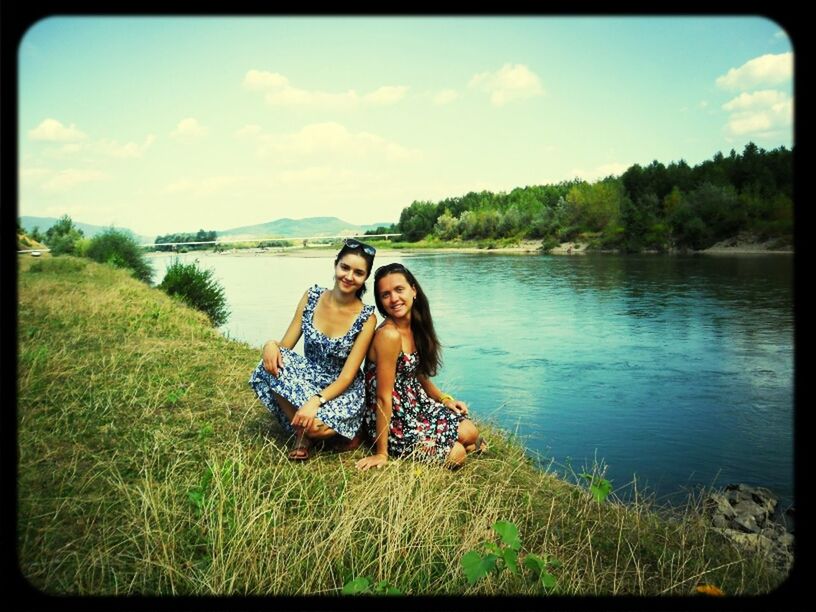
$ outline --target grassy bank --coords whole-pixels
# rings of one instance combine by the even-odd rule
[[[459,564],[463,554],[497,538],[491,527],[498,520],[512,521],[520,530],[522,551],[557,559],[555,595],[690,595],[698,583],[712,583],[730,595],[769,592],[782,580],[759,555],[744,556],[689,513],[684,517],[662,517],[646,500],[623,506],[612,496],[600,504],[588,491],[536,468],[514,437],[483,423],[491,450],[456,472],[396,461],[383,471],[359,473],[353,464],[364,453],[322,454],[304,465],[286,461],[286,442],[245,381],[259,358],[259,350],[223,337],[209,325],[206,317],[129,277],[127,272],[78,258],[19,258],[18,365],[18,553],[22,574],[36,587],[50,594],[239,594],[336,595],[354,577],[384,580],[406,594],[543,594],[540,583],[505,570],[469,585]],[[491,408],[472,401],[477,417]]]

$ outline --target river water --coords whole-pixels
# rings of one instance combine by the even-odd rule
[[[484,254],[378,255],[375,267],[399,260],[415,274],[429,298],[439,340],[443,343],[443,367],[435,380],[439,387],[468,402],[476,419],[485,419],[518,434],[530,453],[559,472],[573,475],[598,462],[620,497],[629,497],[635,480],[639,494],[654,494],[662,503],[679,499],[698,485],[717,486],[738,482],[769,487],[788,505],[793,499],[793,257],[784,255],[696,256],[522,255]],[[232,313],[222,332],[260,349],[266,339],[282,335],[304,290],[313,283],[331,287],[333,253],[315,257],[189,253],[179,257],[211,270],[224,288]],[[151,254],[157,284],[174,255]],[[364,302],[373,304],[371,281]]]

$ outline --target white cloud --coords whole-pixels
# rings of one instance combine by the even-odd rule
[[[739,111],[771,107],[777,104],[785,102],[789,100],[788,95],[780,91],[772,90],[763,90],[750,93],[743,93],[723,105],[722,108],[728,111]]]
[[[239,129],[234,132],[234,136],[241,138],[250,137],[255,137],[261,135],[262,129],[259,125],[255,124],[248,124]]]
[[[175,138],[194,138],[202,136],[207,133],[207,128],[201,126],[197,119],[190,117],[182,119],[171,133],[170,135]]]
[[[381,156],[393,161],[418,159],[422,154],[417,150],[405,148],[398,144],[390,142],[379,136],[366,132],[351,132],[343,125],[333,122],[307,125],[295,134],[258,134],[256,137],[260,145],[259,153],[264,154],[275,153],[306,156],[326,153],[342,156]]]
[[[117,158],[137,158],[142,156],[157,138],[152,134],[148,134],[142,144],[130,142],[125,144],[120,144],[114,140],[103,139],[95,143],[91,147],[93,151],[102,154]]]
[[[495,106],[502,106],[515,100],[523,100],[542,95],[544,91],[538,76],[524,65],[520,64],[513,65],[508,63],[496,72],[485,72],[474,75],[469,82],[469,86],[489,93],[491,102]]]
[[[73,142],[81,140],[87,137],[84,133],[77,129],[74,124],[66,127],[59,121],[55,119],[47,118],[40,123],[36,128],[29,130],[28,135],[31,140],[50,142]]]
[[[786,93],[773,90],[764,90],[751,93],[744,93],[724,104],[722,108],[731,113],[724,130],[728,136],[737,137],[749,135],[759,137],[767,136],[790,128],[792,124],[793,110],[793,100]]]
[[[460,94],[456,90],[450,89],[446,89],[441,91],[440,91],[433,96],[433,102],[437,105],[445,105],[451,103],[460,97]]]
[[[375,106],[395,104],[401,100],[405,95],[408,89],[406,86],[382,86],[376,90],[362,97],[363,104]]]
[[[768,54],[752,59],[738,68],[732,68],[724,75],[717,78],[716,83],[721,89],[736,90],[747,90],[759,86],[778,85],[791,79],[793,71],[793,56],[792,52],[777,54]]]
[[[631,164],[625,164],[617,162],[611,162],[613,163],[603,164],[591,170],[577,169],[573,169],[569,178],[576,177],[589,181],[599,180],[611,176],[618,176],[622,174],[628,169]]]
[[[253,69],[247,72],[243,81],[244,87],[252,91],[265,92],[265,101],[272,106],[310,106],[319,108],[348,110],[360,107],[382,106],[395,104],[404,98],[408,90],[407,86],[382,86],[371,92],[361,95],[352,89],[345,92],[328,92],[302,89],[292,85],[287,77],[278,73],[266,72]]]
[[[58,172],[49,180],[42,185],[42,190],[50,192],[64,192],[84,183],[101,181],[107,179],[108,175],[100,171],[91,169],[67,169]]]
[[[255,91],[260,91],[273,88],[288,87],[289,83],[288,79],[284,76],[277,73],[272,73],[251,69],[246,74],[244,80],[244,86],[248,89]]]

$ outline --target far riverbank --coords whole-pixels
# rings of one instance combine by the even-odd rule
[[[474,253],[534,255],[541,254],[542,240],[524,240],[515,245],[490,248],[482,248],[475,246],[449,246],[445,247],[411,246],[402,246],[395,248],[377,247],[378,254],[391,256],[408,253],[415,254],[448,254]],[[706,249],[688,252],[687,254],[718,255],[794,255],[793,246],[778,247],[774,239],[762,241],[741,237],[736,237],[720,242]],[[306,257],[324,257],[332,255],[336,252],[336,247],[327,245],[316,245],[312,246],[276,247],[255,247],[223,250],[219,254],[225,255],[250,256],[266,255]],[[552,255],[583,255],[591,253],[615,254],[615,251],[600,251],[588,249],[588,242],[563,242],[547,252]],[[644,251],[644,254],[660,254],[656,251]],[[164,253],[153,252],[148,255],[163,255]],[[677,254],[671,251],[666,254]]]

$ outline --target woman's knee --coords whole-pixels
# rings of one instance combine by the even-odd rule
[[[463,445],[459,442],[455,442],[450,452],[446,461],[446,466],[454,468],[461,466],[465,461],[467,454]]]
[[[459,422],[458,433],[458,441],[462,443],[463,446],[467,446],[474,445],[478,439],[478,431],[472,421],[468,419]]]

